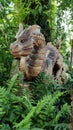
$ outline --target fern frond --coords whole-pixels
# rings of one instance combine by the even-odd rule
[[[12,80],[9,80],[7,84],[8,86],[8,91],[10,92],[12,88],[15,84],[18,76],[18,74],[14,75],[11,79]]]
[[[54,124],[58,123],[58,122],[62,116],[62,118],[65,118],[66,116],[66,114],[68,118],[66,119],[68,120],[69,117],[70,119],[71,111],[70,113],[71,106],[66,103],[62,106],[61,110],[58,112],[58,113],[54,119]]]
[[[32,117],[33,117],[37,116],[40,112],[47,104],[50,104],[50,108],[53,104],[54,104],[57,99],[58,97],[59,99],[59,95],[60,96],[64,93],[59,93],[57,94],[56,95],[54,99],[53,99],[51,95],[46,95],[48,96],[42,97],[44,98],[40,100],[35,107],[32,107],[32,108],[25,118],[26,119],[23,119],[20,123],[16,125],[17,129],[19,126],[20,128],[24,126],[26,127],[24,128],[29,128],[30,124],[31,126],[31,121]],[[49,105],[48,105],[48,106],[49,106]]]
[[[54,130],[70,130],[70,124],[68,123],[59,123],[61,124],[56,124],[54,128]]]
[[[0,87],[0,117],[2,118],[4,115],[5,114],[4,107],[7,103],[7,93],[5,88],[4,87]]]
[[[31,124],[31,118],[34,114],[36,107],[33,107],[25,118],[26,119],[23,119],[20,123],[16,124],[16,126],[14,127],[19,128],[17,127],[21,128],[25,126],[25,128],[29,128]]]

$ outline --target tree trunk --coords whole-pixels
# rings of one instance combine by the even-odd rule
[[[71,93],[71,130],[73,130],[73,86],[72,84]],[[71,69],[73,73],[73,67],[72,69],[73,63],[73,38],[71,41]]]

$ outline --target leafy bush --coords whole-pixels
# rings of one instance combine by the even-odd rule
[[[24,26],[25,27],[29,25],[37,24],[40,25],[43,33],[45,35],[46,41],[53,41],[56,36],[55,37],[56,32],[54,31],[56,31],[55,27],[55,23],[56,9],[56,5],[54,1],[55,0],[50,1],[52,0],[45,0],[47,1],[41,0],[34,0],[30,1],[32,0],[26,0],[28,1],[24,0],[20,1],[21,0],[17,1],[19,0],[12,0],[14,4],[14,6],[17,11],[17,13],[15,10],[16,15],[15,16],[15,20],[17,16],[18,17],[17,22],[18,22],[22,21]]]
[[[8,0],[7,1],[1,0],[0,3],[0,12],[1,10],[0,19],[1,17],[0,22],[0,83],[2,86],[5,85],[7,80],[9,79],[11,66],[12,62],[12,57],[10,53],[10,47],[9,49],[10,44],[13,40],[14,34],[16,28],[14,23],[11,19],[13,15],[14,12],[13,11],[11,6],[10,5],[11,2]]]
[[[18,74],[16,74],[12,79],[8,81],[7,86],[9,87],[0,87],[0,129],[3,130],[42,130],[51,130],[56,129],[54,130],[62,129],[69,130],[70,120],[70,106],[67,100],[62,98],[67,94],[67,90],[63,91],[62,92],[60,86],[55,82],[54,84],[54,80],[51,80],[50,76],[45,77],[45,75],[43,74],[39,75],[37,79],[30,83],[30,87],[29,89],[25,88],[20,88],[17,83],[18,83],[18,76],[21,76]],[[63,99],[64,101],[62,102],[61,100]],[[25,81],[24,84],[26,83]],[[43,81],[44,83],[43,85]],[[42,79],[44,80],[41,80]]]

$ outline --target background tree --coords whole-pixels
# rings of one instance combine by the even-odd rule
[[[52,35],[53,35],[52,32],[53,31],[54,33],[55,29],[55,17],[56,9],[56,5],[54,0],[50,1],[52,0],[45,0],[47,1],[41,0],[34,0],[30,1],[32,0],[29,0],[25,1],[27,0],[22,0],[22,2],[17,0],[14,1],[15,5],[14,6],[17,11],[16,14],[18,15],[19,19],[19,21],[22,21],[24,26],[24,27],[29,25],[36,24],[40,25],[43,33],[44,33],[45,36],[47,41],[51,41],[52,40],[53,42]]]
[[[67,59],[69,62],[68,57],[70,57],[70,52],[71,48],[70,50],[71,45],[70,42],[71,44],[70,40],[72,39],[73,35],[72,31],[73,33],[73,5],[72,7],[73,0],[69,1],[71,0],[64,1],[66,0],[63,0],[59,1],[61,0],[56,0],[57,4],[56,3],[57,7],[57,13],[56,22],[57,20],[56,24],[57,22],[56,27],[56,31],[57,29],[56,34],[58,40],[58,37],[61,41],[61,52],[65,59]],[[65,49],[66,51],[64,54]]]

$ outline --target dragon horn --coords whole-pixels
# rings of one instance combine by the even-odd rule
[[[23,31],[23,24],[21,23],[19,23],[19,28],[17,33],[16,34],[15,38],[17,39],[22,31]]]

